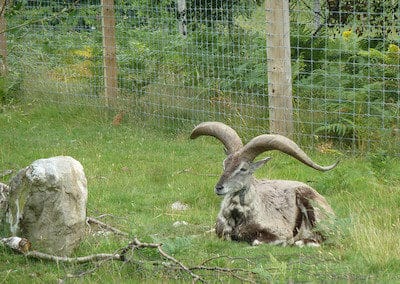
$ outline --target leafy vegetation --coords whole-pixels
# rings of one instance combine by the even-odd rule
[[[16,74],[11,75],[11,74],[7,76],[1,76],[0,79],[0,107],[13,104],[21,100],[22,96],[21,91],[21,85],[22,77]]]
[[[309,88],[316,93],[315,99],[320,101],[322,106],[330,114],[325,117],[327,123],[317,128],[316,133],[327,135],[331,137],[344,138],[353,141],[357,141],[358,150],[365,150],[365,143],[370,140],[379,140],[382,136],[386,137],[398,124],[399,103],[398,88],[400,66],[399,47],[394,44],[389,44],[383,51],[373,48],[363,49],[363,39],[355,35],[350,31],[346,31],[340,40],[332,41],[332,45],[328,50],[337,50],[338,54],[332,53],[332,61],[326,61],[321,69],[314,71],[311,75],[299,80],[300,87]],[[339,62],[332,63],[334,59],[333,57],[340,58]],[[378,126],[379,124],[381,129],[371,129]]]
[[[271,153],[274,159],[257,174],[261,177],[292,179],[309,183],[328,199],[337,214],[335,229],[328,242],[319,248],[275,247],[266,245],[251,247],[245,243],[222,241],[209,231],[213,228],[220,201],[212,189],[221,171],[220,166],[225,154],[219,144],[211,139],[189,141],[190,125],[184,131],[174,134],[161,133],[155,129],[134,124],[133,117],[128,115],[118,127],[111,124],[112,117],[93,108],[77,106],[56,107],[48,105],[23,103],[5,107],[0,114],[0,174],[11,169],[14,174],[0,177],[0,182],[7,182],[20,169],[41,158],[59,155],[71,155],[83,164],[88,182],[88,216],[97,217],[103,215],[103,221],[128,233],[128,237],[104,234],[88,235],[73,256],[79,256],[105,252],[112,253],[127,245],[134,236],[143,241],[164,243],[164,250],[188,266],[196,266],[204,261],[212,267],[239,268],[247,270],[246,278],[262,282],[301,282],[334,280],[339,281],[365,281],[384,282],[399,281],[399,264],[400,245],[398,241],[398,231],[400,227],[400,171],[399,160],[383,152],[360,158],[350,157],[339,152],[328,154],[316,151],[310,153],[315,160],[325,165],[340,157],[341,162],[335,170],[323,174],[305,167],[293,159],[282,154]],[[159,281],[187,281],[191,278],[185,273],[168,269],[153,264],[163,261],[152,249],[138,250],[134,257],[143,262],[110,262],[78,264],[66,264],[32,260],[0,246],[0,281],[10,283],[67,281],[93,283]],[[208,280],[235,281],[233,276],[210,271],[204,274]],[[175,211],[170,207],[177,200],[189,206],[187,211]],[[172,227],[176,221],[186,221],[187,225]]]
[[[175,4],[170,1],[149,1],[116,1],[119,102],[117,108],[151,124],[155,120],[167,130],[178,131],[188,122],[214,119],[225,121],[248,130],[247,135],[252,136],[268,126],[267,68],[265,32],[265,12],[260,1],[234,1],[228,5],[211,1],[187,1],[188,15],[188,33],[183,37],[177,27],[177,13]],[[328,14],[315,15],[311,8],[315,1],[291,2],[292,16],[291,28],[293,85],[297,137],[311,144],[323,141],[354,152],[379,151],[382,147],[388,152],[395,152],[400,139],[399,130],[399,106],[400,54],[398,34],[391,27],[396,24],[390,16],[382,20],[388,28],[383,34],[378,32],[372,24],[370,30],[364,23],[365,17],[335,18],[339,12],[349,13],[347,2],[335,7],[333,1],[321,2],[322,8],[327,8]],[[102,107],[103,85],[101,22],[98,1],[62,2],[14,1],[8,12],[9,64],[15,78],[7,78],[7,85],[14,81],[29,98],[53,101],[63,104],[97,105]],[[397,11],[398,7],[386,2],[384,17],[387,9]],[[365,7],[357,4],[354,8],[364,14]],[[374,14],[374,23],[378,23],[378,14]],[[364,25],[360,33],[356,25]],[[1,94],[2,102],[9,95]],[[332,21],[342,21],[334,26]],[[377,8],[374,1],[371,9]],[[316,28],[317,19],[321,25]]]

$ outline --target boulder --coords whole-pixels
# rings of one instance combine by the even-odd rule
[[[1,236],[7,231],[5,221],[6,212],[8,207],[8,206],[9,186],[5,184],[0,182],[0,236]]]
[[[5,184],[0,182],[0,211],[2,214],[5,213],[6,207],[7,209],[8,200],[9,190],[9,186]]]
[[[86,223],[87,183],[82,165],[76,160],[67,156],[58,156],[46,159],[39,159],[26,168],[21,170],[11,180],[9,186],[9,195],[7,217],[12,235],[27,238],[32,244],[33,249],[56,255],[63,256],[69,255],[85,235]]]

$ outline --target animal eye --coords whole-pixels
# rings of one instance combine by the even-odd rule
[[[242,167],[241,169],[240,167],[240,171],[243,172],[247,171],[247,168]]]

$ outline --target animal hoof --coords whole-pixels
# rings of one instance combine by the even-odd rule
[[[320,244],[316,242],[312,241],[305,242],[304,240],[300,240],[298,241],[294,242],[295,246],[302,247],[306,246],[311,247],[320,247]]]

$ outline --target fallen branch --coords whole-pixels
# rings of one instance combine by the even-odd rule
[[[187,273],[193,278],[193,282],[199,281],[204,282],[206,281],[200,276],[194,273],[187,267],[184,264],[165,252],[162,248],[162,244],[158,243],[144,243],[140,241],[136,238],[134,238],[133,242],[130,243],[127,247],[122,250],[121,256],[124,260],[126,253],[130,250],[134,250],[138,248],[144,248],[142,247],[153,248],[157,248],[157,249],[161,256],[171,261],[175,264],[178,265],[179,268]]]
[[[230,261],[241,260],[246,262],[249,263],[253,264],[253,262],[247,258],[243,257],[234,257],[226,255],[218,255],[213,257],[212,257],[203,261],[199,266],[205,266],[205,264],[214,260],[225,258],[229,259]]]
[[[29,251],[31,247],[31,244],[29,240],[25,238],[15,237],[10,237],[8,238],[4,238],[0,239],[0,243],[13,250],[20,253],[25,255],[26,257],[39,259],[52,261],[59,262],[74,263],[81,264],[79,263],[95,262],[105,260],[121,260],[121,256],[118,254],[109,254],[103,253],[99,254],[95,254],[82,257],[67,257],[57,256],[37,251],[33,250],[34,251]]]
[[[114,233],[120,235],[127,236],[129,235],[125,232],[121,231],[120,230],[113,227],[107,224],[96,219],[91,217],[87,217],[87,221],[89,224],[93,224],[97,225],[102,228],[110,231]]]
[[[256,282],[250,279],[245,278],[238,275],[235,273],[240,272],[249,274],[257,275],[257,273],[245,269],[239,268],[233,268],[215,267],[211,267],[205,266],[199,265],[201,266],[195,266],[188,269],[193,270],[198,270],[215,271],[229,274],[230,275],[235,278],[245,282],[253,283],[257,283]]]
[[[9,169],[11,170],[5,170],[0,173],[0,178],[4,177],[13,173],[13,170]]]
[[[232,258],[228,256],[221,256],[213,257],[204,261],[198,266],[189,267],[184,264],[163,250],[161,243],[148,243],[142,242],[136,238],[124,248],[120,249],[120,253],[106,253],[94,254],[86,256],[76,257],[57,256],[33,250],[29,251],[31,245],[28,239],[18,237],[0,238],[0,243],[29,258],[56,262],[61,263],[59,262],[74,264],[95,263],[95,267],[89,270],[83,271],[76,275],[67,275],[68,278],[75,277],[80,277],[93,273],[104,263],[108,261],[121,261],[128,263],[148,264],[159,265],[170,271],[180,271],[186,273],[192,278],[192,282],[207,282],[205,278],[193,271],[214,271],[219,275],[223,274],[237,279],[242,282],[254,283],[253,277],[257,277],[258,273],[253,271],[242,268],[227,268],[215,266],[206,266],[205,264],[213,260],[220,258]],[[127,258],[127,253],[142,249],[147,248],[157,249],[160,257],[167,261],[159,260],[161,261],[139,260],[133,258]],[[250,261],[245,258],[237,258],[248,262]]]
[[[123,249],[121,254],[113,253],[115,254],[100,253],[102,254],[96,254],[80,257],[74,257],[58,256],[45,253],[37,251],[29,251],[31,244],[28,239],[17,237],[11,237],[9,238],[4,238],[0,240],[2,244],[16,251],[25,255],[26,257],[44,260],[57,262],[57,263],[61,262],[79,264],[90,262],[107,261],[112,260],[125,261],[126,259],[125,254],[130,250],[142,248],[157,248],[160,255],[170,261],[176,265],[182,270],[189,274],[193,278],[193,282],[200,281],[205,282],[200,276],[194,273],[184,265],[184,264],[165,252],[162,248],[162,244],[156,243],[144,243],[135,238],[127,247]]]
[[[29,240],[25,238],[15,237],[11,237],[7,238],[4,238],[0,239],[0,243],[13,250],[23,254],[29,251],[31,247],[31,244]]]
[[[60,11],[49,16],[42,18],[34,20],[30,20],[16,26],[10,27],[6,29],[0,31],[0,35],[1,34],[12,31],[13,30],[19,29],[29,25],[41,22],[48,21],[59,16],[63,14],[68,13],[76,9],[76,5],[78,4],[80,0],[75,0],[74,2],[67,7],[65,7]]]
[[[106,261],[111,260],[121,260],[121,256],[118,254],[105,254],[107,253],[96,254],[80,257],[64,257],[52,255],[44,253],[37,251],[30,251],[24,254],[24,255],[30,258],[52,261],[59,263],[58,262],[72,263],[79,264],[90,262]]]

